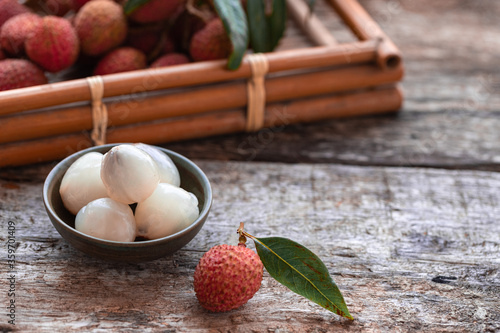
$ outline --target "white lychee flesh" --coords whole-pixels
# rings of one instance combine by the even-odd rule
[[[138,235],[148,239],[156,239],[168,236],[184,229],[193,223],[199,217],[198,201],[195,195],[181,188],[165,183],[160,183],[151,196],[144,201],[139,203],[136,208],[135,213]]]
[[[159,183],[160,179],[158,169],[152,158],[146,153],[133,145],[123,144],[114,147],[104,155],[101,170],[101,178],[108,192],[109,197],[117,201],[127,204],[142,202],[151,195]]]
[[[124,242],[134,242],[136,235],[136,225],[133,212],[129,205],[117,202],[109,198],[103,198],[92,201],[79,211],[75,220],[75,229],[81,232],[94,237],[106,240]]]
[[[141,143],[137,143],[133,145],[142,150],[151,156],[158,166],[158,170],[160,175],[160,183],[168,183],[176,186],[180,186],[180,178],[179,171],[170,157],[157,148],[153,146],[147,144]]]
[[[90,152],[77,159],[68,169],[63,177],[59,191],[63,203],[67,210],[76,215],[80,209],[92,201],[99,198],[103,198],[108,196],[107,191],[100,177],[100,173],[103,154],[96,152]]]

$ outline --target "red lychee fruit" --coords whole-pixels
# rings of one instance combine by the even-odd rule
[[[82,7],[88,2],[92,0],[73,0],[73,6],[74,10],[78,11]]]
[[[24,46],[25,42],[34,29],[37,24],[41,22],[41,17],[32,13],[24,13],[13,17],[6,21],[0,30],[0,43],[3,49],[9,54],[13,56],[21,56],[24,52]]]
[[[43,70],[28,60],[20,59],[6,59],[0,61],[0,91],[39,85],[47,83],[47,79]]]
[[[74,9],[74,5],[73,0],[39,0],[38,3],[42,8],[46,14],[51,15],[59,16],[63,16],[69,12],[70,10]]]
[[[78,57],[79,51],[79,40],[73,27],[69,21],[63,18],[55,16],[44,16],[40,23],[35,26],[32,32],[26,40],[25,45],[26,53],[31,60],[48,71],[53,72],[57,72],[67,68],[74,64]]]
[[[227,58],[232,51],[233,47],[220,18],[216,18],[208,23],[205,27],[193,35],[192,39],[191,39],[189,52],[193,61],[199,61],[220,59]]]
[[[112,51],[109,53],[99,61],[94,71],[94,75],[103,75],[124,72],[142,69],[146,68],[146,58],[145,54],[141,51],[134,48],[128,47],[122,47]]]
[[[159,45],[162,37],[162,31],[165,28],[161,25],[148,25],[144,26],[129,28],[128,33],[127,40],[126,44],[130,46],[140,50],[148,55],[156,49]]]
[[[10,18],[20,14],[26,13],[30,12],[28,8],[21,4],[16,0],[0,0],[0,27]]]
[[[85,4],[78,12],[74,21],[74,25],[81,43],[81,49],[84,54],[94,56],[103,54],[120,45],[125,39],[127,35],[127,23],[125,15],[121,6],[113,1],[105,0],[94,0]]]
[[[216,17],[214,13],[211,12],[206,9],[203,11],[204,15],[202,16],[195,15],[190,12],[186,9],[176,18],[174,23],[172,27],[171,35],[176,45],[179,50],[185,52],[189,52],[189,47],[190,41],[193,35],[197,32],[205,27],[205,25]]]
[[[220,312],[233,310],[241,306],[251,299],[259,289],[262,281],[263,273],[263,265],[258,255],[253,251],[242,244],[235,246],[225,245],[215,246],[203,255],[195,270],[194,277],[194,289],[198,300],[203,307],[213,312]]]
[[[177,15],[182,8],[183,3],[184,4],[185,0],[151,0],[137,9],[130,15],[130,19],[138,23],[147,23],[156,22],[169,19]]]
[[[161,50],[161,54],[165,54],[174,53],[176,50],[176,46],[174,41],[171,36],[167,34],[165,39]]]
[[[171,66],[188,63],[190,62],[187,56],[183,54],[179,53],[171,53],[162,56],[153,62],[150,67],[152,68],[163,67]]]

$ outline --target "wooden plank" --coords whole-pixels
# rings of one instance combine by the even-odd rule
[[[500,174],[480,171],[456,171],[433,169],[343,166],[339,165],[223,162],[197,161],[212,182],[214,193],[213,210],[204,228],[192,242],[172,256],[142,264],[114,264],[87,257],[69,246],[51,225],[42,205],[40,181],[20,182],[4,179],[0,181],[0,219],[2,223],[1,243],[6,243],[6,221],[16,221],[17,258],[16,327],[22,331],[125,331],[220,332],[381,332],[390,331],[491,332],[500,330],[499,279],[500,224],[496,223],[500,210]],[[265,273],[261,289],[249,303],[238,310],[221,314],[206,313],[198,304],[192,287],[194,269],[202,253],[218,243],[237,243],[236,230],[240,221],[245,221],[247,231],[257,236],[284,236],[302,243],[321,257],[344,295],[355,320],[351,322],[340,318],[282,287]],[[31,167],[31,173],[42,179],[48,170]],[[1,283],[1,301],[5,303],[5,283]],[[7,261],[2,257],[2,273]]]

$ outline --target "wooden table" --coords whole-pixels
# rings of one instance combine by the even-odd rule
[[[133,332],[498,332],[500,328],[500,115],[500,24],[500,6],[497,0],[397,1],[366,0],[360,1],[403,52],[406,71],[404,82],[405,104],[399,114],[363,117],[289,126],[261,134],[244,134],[182,142],[164,146],[194,159],[210,178],[214,193],[213,209],[205,226],[193,241],[172,256],[140,264],[115,264],[88,257],[69,246],[52,226],[44,210],[41,195],[43,180],[55,163],[0,170],[0,215],[2,244],[8,242],[8,220],[16,223],[15,326],[9,326],[7,314],[9,281],[6,246],[2,245],[0,299],[2,306],[0,325],[1,331],[44,332],[104,331]],[[261,290],[244,306],[228,313],[210,314],[198,304],[192,286],[194,269],[203,253],[216,244],[237,242],[236,230],[240,221],[245,221],[247,231],[257,236],[284,236],[302,243],[322,258],[343,294],[355,321],[343,319],[293,293],[275,281],[265,272]]]

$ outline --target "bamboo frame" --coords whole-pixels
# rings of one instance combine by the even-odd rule
[[[265,126],[270,131],[278,127],[296,123],[307,122],[358,115],[374,114],[393,111],[401,105],[403,96],[399,86],[389,86],[372,90],[341,94],[333,96],[329,95],[306,99],[300,99],[287,102],[275,103],[267,105],[266,110]],[[111,128],[108,133],[108,143],[129,142],[141,142],[153,144],[224,134],[236,133],[244,131],[246,121],[244,109],[231,109],[189,117],[183,117]],[[6,144],[0,149],[0,166],[12,166],[49,161],[62,158],[79,150],[93,146],[86,131],[81,132],[30,141],[23,141]],[[315,112],[303,112],[309,108],[314,108]]]
[[[308,8],[302,0],[287,0],[287,6],[290,14],[314,43],[320,46],[276,52],[266,54],[269,66],[265,87],[266,92],[265,127],[281,126],[295,122],[306,122],[339,117],[395,111],[400,108],[403,98],[397,83],[404,76],[400,51],[355,0],[329,0],[335,10],[360,40],[355,42],[339,44],[322,23]],[[237,71],[225,70],[226,61],[209,61],[169,67],[144,70],[103,76],[104,96],[109,118],[107,142],[132,142],[161,143],[245,131],[245,107],[248,103],[246,82],[252,75],[249,62],[246,57]],[[0,92],[0,167],[21,165],[58,159],[91,145],[88,132],[92,127],[90,92],[86,78]],[[283,120],[283,115],[275,110],[285,110],[290,119]]]

